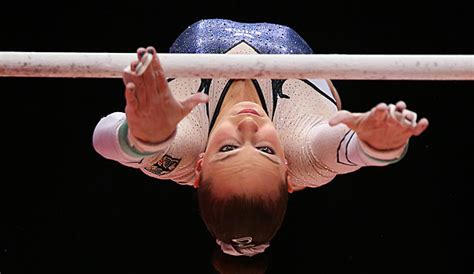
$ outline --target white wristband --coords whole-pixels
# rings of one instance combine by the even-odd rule
[[[407,144],[401,147],[396,149],[386,150],[379,150],[375,149],[369,145],[365,142],[359,139],[358,143],[362,152],[368,156],[375,159],[385,161],[393,161],[398,159],[401,158],[406,150]]]
[[[159,143],[146,143],[141,141],[136,138],[131,133],[129,128],[127,135],[127,137],[129,145],[138,151],[144,153],[153,153],[161,151],[165,146],[166,148],[168,144],[176,135],[176,129],[173,133],[169,138]]]

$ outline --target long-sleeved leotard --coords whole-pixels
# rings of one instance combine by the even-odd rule
[[[354,171],[364,166],[382,166],[398,161],[406,151],[406,147],[391,151],[374,151],[358,139],[357,134],[342,124],[334,127],[328,126],[327,119],[338,110],[339,99],[335,90],[329,81],[318,79],[289,79],[285,80],[253,79],[252,81],[258,93],[262,106],[272,120],[279,135],[288,163],[290,177],[289,181],[296,190],[308,187],[318,187],[332,180],[336,175]],[[130,145],[125,113],[119,112],[113,113],[101,119],[94,130],[93,143],[96,151],[106,158],[114,160],[131,167],[139,168],[148,175],[165,180],[172,180],[180,184],[193,185],[195,174],[194,170],[200,153],[205,151],[209,132],[219,112],[221,104],[233,80],[227,79],[168,78],[171,91],[178,101],[198,92],[203,92],[209,95],[209,102],[205,105],[198,105],[178,124],[176,134],[148,153],[139,152]],[[302,38],[290,28],[280,25],[261,23],[241,23],[218,19],[199,21],[191,26],[180,35],[171,48],[170,52],[193,53],[254,54],[311,54],[312,51]]]

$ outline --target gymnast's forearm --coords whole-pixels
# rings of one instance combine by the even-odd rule
[[[364,166],[384,166],[396,162],[402,158],[406,152],[407,146],[402,147],[394,150],[377,150],[367,145],[364,141],[360,140],[357,134],[345,125],[341,124],[336,126],[330,126],[327,122],[316,127],[312,131],[312,156],[334,173],[339,174],[349,173],[355,171]]]
[[[172,138],[164,142],[157,145],[148,151],[145,151],[133,145],[129,137],[130,137],[125,113],[119,112],[115,112],[101,119],[95,128],[93,135],[93,144],[94,148],[99,154],[105,158],[119,162],[124,165],[136,168],[140,168],[148,164],[147,159],[158,157],[166,151],[170,144]]]

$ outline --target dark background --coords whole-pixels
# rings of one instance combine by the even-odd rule
[[[101,158],[93,149],[91,143],[93,129],[100,118],[112,112],[124,110],[123,85],[121,79],[68,79],[0,78],[2,117],[3,178],[1,183],[0,248],[0,273],[214,273],[209,257],[216,247],[199,216],[194,189],[150,178],[140,172]],[[431,123],[424,135],[411,139],[409,152],[402,162],[383,168],[365,168],[355,173],[342,175],[323,187],[291,194],[286,220],[268,251],[268,273],[473,273],[472,210],[472,129],[472,81],[333,81],[342,98],[343,108],[356,112],[366,111],[379,102],[393,103],[402,99],[422,117],[427,117]],[[134,1],[111,5],[75,3],[70,6],[19,3],[14,7],[2,6],[0,51],[134,52],[138,47],[152,45],[160,52],[166,52],[174,40],[188,25],[205,18],[223,18],[246,22],[269,22],[287,25],[296,30],[317,53],[366,54],[474,54],[471,8],[461,2],[425,3],[379,2],[370,4],[357,1],[263,3],[259,2],[224,1],[218,4],[203,2],[188,3],[176,1],[166,3]]]

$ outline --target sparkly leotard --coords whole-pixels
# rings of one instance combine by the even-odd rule
[[[320,186],[330,181],[338,174],[355,171],[363,166],[381,166],[394,162],[403,156],[404,150],[374,153],[364,148],[354,132],[343,125],[332,127],[328,126],[327,119],[338,110],[336,98],[329,82],[322,79],[289,79],[285,80],[253,79],[252,81],[258,93],[262,106],[272,120],[279,135],[288,162],[290,181],[295,189]],[[120,112],[113,113],[101,119],[94,132],[94,147],[104,158],[115,160],[130,167],[139,168],[148,175],[165,180],[172,180],[180,184],[193,185],[195,173],[194,169],[200,153],[205,151],[209,132],[219,112],[222,101],[232,83],[232,79],[211,79],[177,78],[168,80],[171,91],[177,99],[182,100],[197,92],[203,92],[209,95],[209,104],[196,106],[191,113],[179,123],[175,136],[162,144],[152,153],[143,154],[133,149],[127,142],[126,118],[124,113]],[[311,54],[312,50],[304,40],[291,28],[280,25],[265,23],[242,23],[220,19],[200,20],[187,28],[176,40],[170,49],[170,53],[267,54]]]

